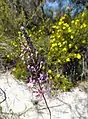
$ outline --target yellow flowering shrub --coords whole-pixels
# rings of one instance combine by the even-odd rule
[[[85,18],[83,22],[83,15],[83,14],[79,17],[82,17],[82,18],[78,18],[74,19],[69,23],[64,22],[65,16],[64,16],[57,22],[56,23],[54,26],[52,26],[53,29],[52,34],[50,38],[49,51],[48,56],[49,54],[49,58],[51,56],[52,61],[54,56],[54,60],[55,58],[58,65],[58,60],[59,58],[59,62],[63,63],[67,61],[70,61],[71,57],[73,60],[74,58],[81,59],[82,56],[78,49],[79,49],[79,47],[86,45],[87,45],[88,37],[88,25],[85,20]],[[75,54],[76,52],[76,56]]]
[[[36,47],[38,51],[40,54],[43,53],[47,66],[42,68],[47,71],[49,77],[54,83],[55,87],[60,88],[60,89],[65,91],[70,89],[72,86],[73,85],[71,81],[68,80],[68,77],[65,77],[62,73],[62,65],[65,63],[69,63],[70,61],[74,61],[75,57],[78,61],[81,61],[82,57],[82,52],[80,52],[80,47],[85,46],[88,44],[88,12],[86,11],[84,11],[84,12],[74,19],[71,20],[67,15],[65,15],[59,19],[54,20],[56,21],[47,20],[43,20],[38,24],[38,28],[37,26],[35,26],[31,29],[28,29],[27,31],[33,43],[34,47]],[[22,35],[21,39],[18,37],[17,41],[12,42],[11,45],[13,45],[15,50],[12,55],[13,56],[15,56],[15,52],[18,56],[21,51],[22,50],[20,45],[21,43],[25,44],[23,39],[25,38]],[[21,78],[25,77],[25,75],[29,75],[24,71],[23,70],[22,75],[19,73],[21,69],[19,68],[22,63],[20,65],[19,62],[14,72],[15,76],[16,74],[18,78],[22,77]],[[24,65],[24,63],[22,68],[21,66],[21,68],[26,70]],[[11,52],[8,56],[9,59],[11,55]],[[20,35],[20,32],[19,33]]]
[[[60,78],[56,78],[56,75],[61,72],[61,68],[63,64],[67,62],[67,63],[71,61],[74,61],[74,59],[78,59],[78,61],[81,61],[83,54],[82,56],[82,52],[80,52],[80,48],[84,46],[87,46],[88,44],[88,19],[87,21],[88,17],[87,16],[88,12],[86,11],[84,11],[84,12],[74,19],[69,22],[64,19],[66,19],[66,15],[63,16],[60,20],[56,21],[54,25],[52,27],[53,30],[51,35],[50,37],[50,41],[48,51],[48,57],[49,67],[51,67],[52,73],[55,81],[58,82]],[[68,84],[67,78],[65,81],[64,79],[64,77],[62,81],[61,79],[63,86],[64,84],[64,82],[63,81],[67,82]],[[58,80],[55,80],[56,79]],[[65,84],[67,85],[66,83]]]

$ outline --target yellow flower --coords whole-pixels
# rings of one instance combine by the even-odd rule
[[[52,46],[50,49],[51,52],[54,52],[54,48]]]
[[[22,52],[25,50],[21,49],[21,53]]]
[[[63,46],[62,45],[61,42],[58,43],[59,47]]]
[[[73,54],[74,56],[75,59],[77,54]]]
[[[42,68],[44,71],[45,67],[45,66],[43,66]]]
[[[82,40],[82,43],[86,43],[86,40]]]
[[[87,26],[84,22],[83,25],[84,28]]]
[[[69,48],[73,47],[72,46],[72,44],[69,44]]]
[[[7,55],[7,58],[11,57],[9,56],[11,55]]]
[[[59,25],[63,24],[61,23],[63,22],[59,22]]]
[[[73,19],[71,23],[72,23],[73,25],[74,21]]]
[[[43,30],[39,30],[39,34],[41,31]]]
[[[19,30],[18,34],[20,35],[21,33]]]
[[[31,33],[29,36],[30,37],[32,37]]]
[[[60,74],[57,74],[56,77],[59,78],[60,76]]]
[[[55,47],[55,51],[58,51],[58,49],[59,48]]]
[[[54,31],[51,32],[54,33]]]
[[[57,38],[60,38],[60,35],[57,35]]]
[[[63,30],[66,29],[65,25],[64,27],[63,25]]]
[[[64,23],[61,18],[58,24],[58,25],[62,25]]]
[[[61,16],[63,17],[59,20],[64,20],[65,18],[65,16]]]
[[[70,58],[68,58],[67,57],[66,62],[69,62],[70,60]]]
[[[53,34],[52,36],[50,36],[51,39],[55,37]]]
[[[81,55],[79,53],[76,55],[77,59],[81,59]]]
[[[84,26],[84,28],[88,26],[84,23],[83,23],[80,28],[82,29]]]
[[[39,50],[40,51],[43,49],[40,47]]]
[[[70,27],[69,26],[68,31],[70,33],[72,31]]]
[[[57,43],[53,43],[52,46],[53,47],[57,46]]]
[[[77,25],[79,21],[78,18],[75,22],[75,25]]]
[[[52,76],[48,77],[51,79],[52,79]]]
[[[66,41],[64,41],[63,44],[64,45],[68,42]]]
[[[63,38],[60,40],[64,41],[66,39]]]
[[[83,25],[81,25],[80,27],[82,30],[83,26]]]
[[[77,19],[76,22],[79,22],[79,19]]]
[[[56,26],[51,27],[54,28],[56,28]]]
[[[50,42],[51,43],[55,42],[55,38],[53,39],[51,39]]]
[[[70,26],[66,23],[64,23],[65,28],[66,27],[68,27]]]
[[[17,43],[16,45],[13,46],[17,47]]]
[[[82,14],[82,17],[84,17],[85,13],[84,15],[84,11]]]
[[[61,64],[61,60],[60,59],[57,60],[59,64],[60,62]]]
[[[79,49],[78,48],[75,44],[75,49]]]
[[[49,69],[48,72],[50,74],[53,72]]]
[[[75,22],[75,25],[77,25],[77,22]]]
[[[24,35],[22,35],[22,38],[24,38]]]
[[[66,49],[64,46],[63,51],[67,51],[67,47]]]
[[[70,38],[73,39],[73,35],[72,34]]]

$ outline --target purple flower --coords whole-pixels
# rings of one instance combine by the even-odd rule
[[[30,65],[29,66],[28,64],[27,69],[30,70]]]
[[[33,84],[34,83],[30,82],[26,85],[30,88],[33,88]]]
[[[31,71],[36,71],[34,66],[31,66]]]
[[[29,77],[29,82],[32,82],[32,77],[33,76]]]
[[[40,80],[43,80],[44,78],[44,74],[40,73]]]
[[[45,80],[48,81],[49,79],[49,77],[47,75]]]

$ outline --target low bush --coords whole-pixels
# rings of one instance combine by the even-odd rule
[[[44,57],[44,60],[46,63],[45,69],[48,74],[49,78],[52,80],[55,87],[59,87],[60,89],[65,91],[70,89],[73,85],[72,81],[74,82],[78,76],[80,76],[82,72],[82,63],[83,53],[86,46],[87,48],[88,39],[88,35],[87,30],[88,32],[87,16],[88,12],[86,11],[84,12],[74,19],[70,20],[68,16],[66,15],[65,15],[59,19],[57,19],[54,21],[50,21],[48,20],[43,22],[43,20],[41,23],[38,29],[35,27],[27,31],[27,32],[31,38],[31,40],[33,43],[34,47],[38,48],[37,49],[37,50],[41,56],[41,61]],[[17,39],[20,39],[21,44],[24,43],[27,49],[28,44],[25,44],[25,40],[24,35]],[[29,55],[30,58],[30,54],[26,54],[24,57],[23,63],[25,61],[28,66],[27,60]],[[19,68],[19,64],[18,67],[15,68],[15,75],[17,75],[21,73],[17,73],[17,71],[20,72]],[[23,68],[23,72],[25,72],[25,68]],[[49,26],[49,22],[51,22],[50,24]],[[23,74],[27,75],[26,73]],[[25,52],[25,51],[26,50],[22,51]],[[31,63],[28,64],[31,65]],[[18,75],[20,76],[22,75]]]
[[[44,61],[44,66],[42,66],[42,71],[46,72],[46,74],[51,81],[52,82],[53,82],[51,87],[59,88],[64,91],[69,90],[73,85],[74,80],[79,76],[81,75],[83,71],[83,67],[82,66],[85,49],[87,48],[88,44],[88,17],[88,12],[86,9],[84,12],[73,19],[72,19],[67,15],[66,14],[59,19],[52,20],[48,19],[44,20],[43,17],[40,21],[37,26],[32,26],[32,28],[28,29],[27,30],[27,34],[30,38],[34,48],[37,49],[38,55],[40,55],[36,62],[40,61]],[[6,21],[3,27],[3,24],[0,25],[1,32],[1,36],[0,42],[2,46],[0,47],[0,51],[4,53],[4,58],[6,62],[9,62],[14,61],[15,63],[15,67],[12,72],[19,80],[20,78],[25,81],[30,78],[32,74],[32,72],[27,69],[27,66],[30,65],[35,67],[33,63],[29,61],[30,57],[34,53],[30,51],[30,47],[25,38],[23,33],[19,32],[19,24],[25,20],[24,15],[25,14],[20,14],[24,16],[18,16],[16,20],[16,17],[14,22],[10,12],[9,7],[5,7],[9,12],[9,14],[5,14],[4,18],[4,20],[6,15]],[[3,21],[3,17],[1,17],[1,24]],[[2,0],[2,3],[6,6],[6,5],[4,0],[4,4]],[[9,34],[10,30],[11,32],[9,36]],[[4,7],[2,7],[2,9],[4,9]],[[2,12],[3,10],[1,10],[1,14]],[[9,26],[11,26],[11,27],[7,27]],[[7,25],[8,22],[8,26]]]

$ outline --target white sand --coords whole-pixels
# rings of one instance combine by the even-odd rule
[[[22,82],[17,81],[8,71],[7,73],[1,74],[0,75],[0,88],[2,88],[5,92],[7,97],[5,102],[1,103],[2,108],[2,112],[5,113],[11,113],[14,115],[10,115],[9,118],[12,119],[49,119],[49,113],[43,100],[40,101],[37,106],[33,105],[33,103],[31,101],[31,97],[32,97],[31,93],[28,88],[27,85]],[[83,90],[79,90],[79,88],[76,88],[69,92],[58,93],[58,96],[53,98],[49,98],[47,95],[46,97],[48,104],[52,113],[52,117],[51,119],[84,119],[88,119],[88,94]],[[0,101],[2,100],[3,96],[1,97],[0,95]],[[6,114],[4,115],[8,117],[7,115]]]

